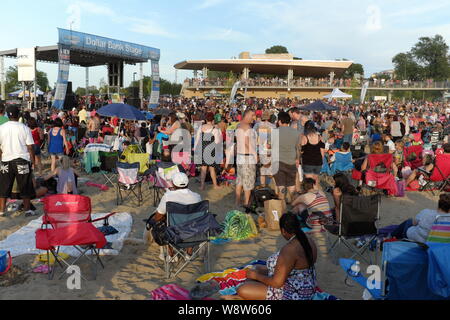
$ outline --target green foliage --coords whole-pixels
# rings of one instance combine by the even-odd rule
[[[287,48],[283,46],[279,45],[275,45],[265,50],[265,53],[268,54],[280,54],[289,53]]]
[[[357,63],[353,63],[345,72],[343,75],[343,78],[348,79],[353,79],[353,78],[355,74],[359,74],[362,76],[364,76],[364,69],[362,64]],[[345,60],[343,59],[343,61],[347,61]]]
[[[397,78],[417,81],[431,78],[437,81],[441,81],[450,78],[450,64],[449,47],[446,43],[444,38],[440,35],[436,35],[433,37],[421,37],[417,43],[412,47],[411,51],[404,53],[400,53],[395,56],[392,61],[394,64]]]
[[[208,71],[208,78],[213,79],[226,79],[229,75],[229,73],[228,72],[216,71]]]
[[[405,79],[414,81],[418,81],[423,80],[424,76],[424,68],[417,63],[411,51],[406,53],[400,53],[395,56],[392,60],[394,64],[395,68],[395,74],[397,79]]]
[[[160,80],[160,94],[163,95],[178,95],[180,94],[182,85],[180,84],[173,83],[162,78]],[[151,92],[152,85],[152,81],[151,77],[147,76],[144,76],[143,81],[143,89],[144,97],[146,97],[150,96]],[[130,87],[139,87],[139,80],[136,80],[131,83]],[[125,92],[126,90],[126,95],[131,95],[131,89],[126,87]]]
[[[22,88],[22,83],[18,81],[18,70],[17,66],[10,66],[6,73],[6,82],[5,87],[6,93],[10,93]],[[37,70],[36,75],[37,83],[37,87],[42,91],[46,91],[50,89],[47,74],[44,72]],[[32,89],[28,85],[27,90]]]

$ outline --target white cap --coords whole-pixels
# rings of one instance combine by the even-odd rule
[[[175,173],[172,178],[172,182],[176,187],[183,188],[187,186],[189,182],[189,180],[186,174],[181,172],[177,172],[179,173]]]
[[[183,119],[186,118],[185,114],[180,112],[179,111],[176,115],[179,119]]]

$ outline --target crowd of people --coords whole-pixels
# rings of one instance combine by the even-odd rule
[[[425,81],[417,81],[383,78],[372,78],[368,80],[369,87],[374,88],[446,88],[450,87],[450,83],[446,82],[437,82],[432,79],[429,79]],[[352,79],[348,78],[334,78],[331,83],[329,78],[316,78],[294,77],[289,82],[290,87],[352,87]],[[287,77],[261,77],[245,79],[240,80],[243,86],[284,87],[288,87],[288,80]],[[216,86],[221,87],[226,86],[233,82],[233,79],[223,78],[191,78],[184,81],[191,87],[201,87]],[[365,80],[361,79],[357,79],[357,84],[361,85]]]
[[[316,244],[301,229],[301,222],[315,223],[310,212],[319,212],[333,220],[339,220],[340,202],[344,194],[357,195],[362,193],[362,178],[354,180],[353,170],[365,175],[371,166],[368,154],[392,154],[392,165],[379,172],[392,174],[393,182],[402,181],[413,190],[421,188],[423,175],[433,171],[436,153],[450,153],[449,135],[450,105],[443,102],[415,101],[404,103],[384,103],[376,102],[357,105],[333,102],[338,111],[324,113],[304,111],[299,107],[309,102],[284,99],[248,99],[235,104],[202,99],[179,98],[161,99],[160,107],[153,111],[153,117],[145,121],[123,121],[115,117],[101,117],[86,101],[70,111],[54,110],[49,105],[39,109],[22,110],[17,106],[0,106],[0,147],[1,151],[0,184],[0,215],[4,214],[6,201],[16,190],[23,202],[23,210],[28,215],[37,214],[29,200],[46,193],[45,181],[58,176],[57,193],[77,193],[77,177],[81,174],[68,157],[80,144],[103,143],[110,135],[117,136],[118,144],[114,146],[119,152],[135,143],[154,160],[179,165],[180,173],[173,177],[174,190],[165,194],[157,207],[155,219],[162,220],[166,211],[165,204],[172,200],[187,204],[199,202],[202,196],[189,190],[189,175],[199,175],[200,190],[205,190],[211,181],[212,188],[219,189],[224,184],[235,184],[235,204],[237,209],[250,210],[252,192],[260,186],[274,186],[277,196],[290,205],[292,213],[283,215],[280,221],[281,234],[288,242],[281,250],[268,259],[267,267],[249,271],[247,275],[249,281],[239,288],[238,294],[245,299],[310,299],[315,287],[315,262],[317,258]],[[401,224],[395,235],[420,241],[431,227],[430,220],[438,212],[450,212],[449,195],[442,193],[436,210],[424,211],[414,219]],[[330,201],[321,185],[321,175],[333,176]],[[405,147],[421,146],[424,153],[413,158],[404,154]],[[50,168],[44,170],[40,156],[44,150],[51,156]],[[424,163],[415,169],[408,164],[420,158]],[[383,189],[387,196],[395,196],[389,185]],[[39,183],[33,173],[40,174]]]

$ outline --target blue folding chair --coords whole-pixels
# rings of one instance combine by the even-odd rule
[[[185,205],[173,202],[167,202],[166,207],[166,215],[168,242],[166,249],[165,270],[166,278],[176,277],[183,269],[197,259],[201,254],[204,248],[203,258],[205,267],[205,273],[209,272],[209,249],[210,236],[220,229],[219,225],[212,214],[209,213],[209,201],[205,200],[195,204]],[[170,246],[173,251],[173,256],[169,256],[168,251]],[[192,253],[188,254],[188,248],[192,248]]]
[[[380,282],[374,283],[370,283],[360,272],[356,274],[353,272],[351,266],[357,261],[349,259],[340,259],[340,264],[346,273],[348,278],[350,278],[369,291],[373,299],[400,300],[441,300],[449,298],[438,294],[441,293],[433,288],[430,284],[429,278],[435,279],[435,275],[429,269],[429,245],[406,241],[392,242],[384,243],[383,247],[382,262],[382,272]]]
[[[352,155],[350,152],[345,154],[340,152],[336,152],[338,153],[335,153],[335,160],[332,164],[330,168],[331,175],[333,175],[337,173],[338,172],[350,172],[353,170],[354,166],[352,162]]]

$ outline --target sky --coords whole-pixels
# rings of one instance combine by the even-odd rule
[[[160,68],[162,77],[170,81],[175,81],[176,75],[173,65],[184,60],[229,58],[238,56],[240,52],[264,53],[265,49],[273,45],[284,45],[294,56],[310,60],[331,60],[345,58],[364,65],[366,77],[376,72],[392,68],[392,57],[401,52],[409,51],[420,37],[441,34],[450,45],[450,0],[293,0],[280,1],[274,0],[168,0],[164,1],[146,0],[109,1],[103,0],[39,0],[0,0],[0,50],[38,46],[55,45],[58,39],[57,27],[65,28],[158,48],[161,52]],[[71,67],[70,79],[74,87],[85,86],[85,68]],[[100,79],[108,77],[106,67],[90,68],[90,85],[99,85]],[[51,86],[56,82],[58,64],[38,63],[38,69],[47,72]],[[127,66],[125,70],[125,86],[132,81],[134,72],[139,72],[138,66]],[[188,77],[192,77],[192,71],[179,71],[177,77],[179,83]],[[15,65],[15,59],[6,59],[6,66]],[[144,75],[150,75],[150,67],[147,63],[144,70]]]

